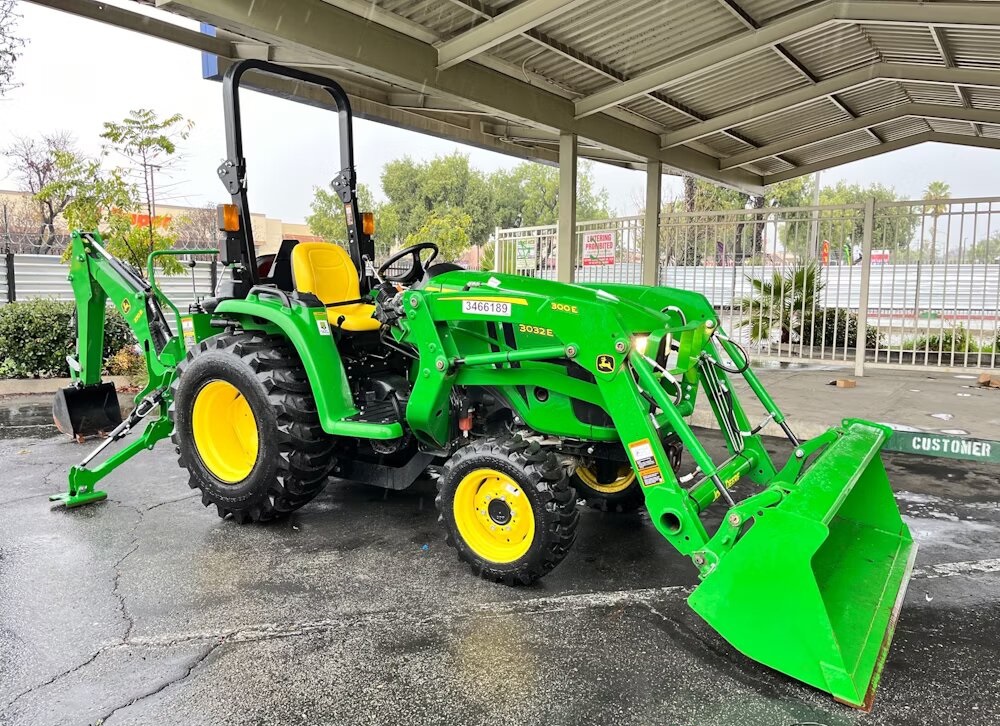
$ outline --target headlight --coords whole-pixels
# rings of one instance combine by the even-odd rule
[[[633,337],[632,341],[633,347],[636,351],[645,356],[648,342],[648,335],[639,335]]]

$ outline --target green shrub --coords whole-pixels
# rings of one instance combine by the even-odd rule
[[[819,308],[813,313],[808,311],[802,325],[802,339],[806,345],[848,348],[856,348],[858,335],[858,316],[845,308]],[[875,326],[866,326],[865,347],[871,350],[882,343],[881,335]]]
[[[931,353],[952,353],[980,352],[981,348],[977,342],[961,324],[956,327],[928,335],[921,336],[907,340],[902,343],[902,349],[920,352],[925,350]],[[988,353],[991,345],[987,343],[982,346],[982,350]]]
[[[0,378],[60,377],[69,374],[65,358],[75,350],[74,303],[44,299],[34,299],[0,306]],[[127,324],[116,310],[109,307],[107,311],[103,357],[105,361],[126,345],[134,343],[134,338]]]

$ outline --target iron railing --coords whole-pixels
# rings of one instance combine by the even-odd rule
[[[717,310],[722,325],[757,357],[786,361],[814,361],[853,365],[860,375],[865,365],[882,367],[917,366],[939,369],[993,368],[1000,357],[1000,197],[947,200],[879,202],[834,206],[683,212],[663,210],[657,237],[657,284],[702,292]],[[573,271],[574,281],[640,283],[642,255],[651,253],[642,216],[578,223]],[[496,230],[494,270],[555,278],[558,226]]]

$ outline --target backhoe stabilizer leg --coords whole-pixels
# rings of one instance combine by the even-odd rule
[[[123,437],[141,418],[144,413],[135,414],[143,408],[142,403],[121,426],[121,431],[117,430],[79,465],[70,468],[67,492],[49,496],[49,501],[61,503],[68,508],[72,508],[107,499],[107,492],[95,490],[95,485],[112,471],[142,451],[152,449],[158,441],[169,436],[173,428],[172,423],[162,410],[159,417],[148,424],[141,436],[94,467],[89,469],[86,464],[112,442]],[[158,396],[145,412],[149,410],[160,401]]]

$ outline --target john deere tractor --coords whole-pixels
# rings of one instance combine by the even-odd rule
[[[68,492],[52,497],[70,508],[106,497],[94,485],[123,461],[169,436],[204,504],[237,523],[268,521],[304,506],[334,477],[400,490],[430,473],[437,475],[437,505],[447,541],[478,576],[512,585],[532,583],[565,559],[579,527],[578,495],[610,511],[645,506],[653,527],[696,568],[702,581],[689,597],[690,606],[741,653],[858,707],[869,705],[880,675],[916,549],[897,508],[879,453],[890,431],[875,423],[852,419],[807,442],[799,440],[750,367],[746,353],[720,329],[714,309],[702,295],[678,289],[610,284],[573,284],[467,269],[436,260],[438,247],[422,243],[375,261],[372,218],[357,208],[350,102],[340,85],[320,76],[252,59],[230,67],[223,83],[228,158],[217,171],[233,202],[220,208],[220,251],[225,273],[214,295],[181,312],[172,305],[154,281],[155,256],[151,255],[146,278],[107,252],[98,233],[73,234],[69,273],[78,309],[78,355],[69,361],[75,384],[57,395],[53,413],[61,429],[76,436],[107,432],[99,448],[70,471]],[[338,110],[341,169],[331,184],[344,206],[348,245],[285,240],[274,257],[257,259],[247,198],[248,169],[242,146],[239,90],[245,73],[265,73],[324,88]],[[149,382],[123,421],[114,388],[100,379],[104,319],[108,302],[123,312],[145,354]],[[714,461],[687,422],[699,398],[712,408],[729,450],[724,461]],[[785,432],[794,453],[780,466],[766,452],[759,432],[772,421]],[[754,425],[738,399],[730,376],[742,378],[767,413]],[[97,455],[149,416],[151,420],[134,440],[95,466]],[[722,523],[706,529],[704,514],[718,508]]]

